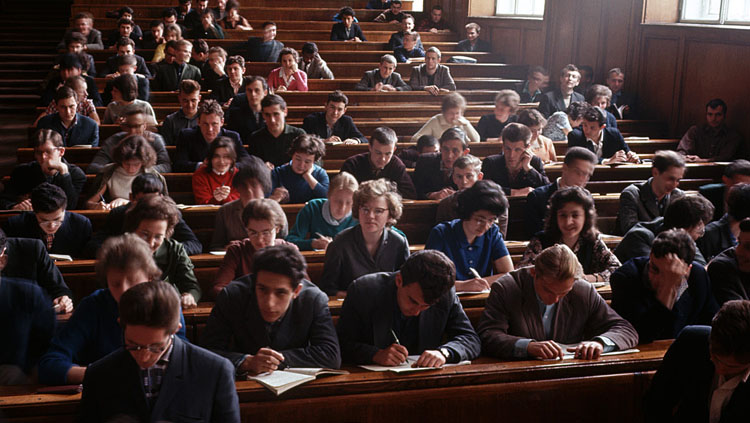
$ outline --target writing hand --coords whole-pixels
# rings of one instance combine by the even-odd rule
[[[73,311],[73,302],[68,296],[64,295],[53,300],[53,305],[59,305],[57,312],[61,314],[68,313]]]
[[[282,354],[270,348],[262,348],[254,355],[248,355],[239,368],[243,371],[247,371],[252,374],[257,374],[275,371],[284,360],[284,358]]]
[[[490,284],[486,279],[482,278],[474,278],[469,280],[461,281],[456,281],[455,284],[457,292],[476,292],[485,290],[490,289]]]
[[[373,357],[373,361],[377,364],[384,366],[396,366],[405,362],[408,356],[408,350],[404,346],[397,344],[393,344],[386,348],[379,350]]]

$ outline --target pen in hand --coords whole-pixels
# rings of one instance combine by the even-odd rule
[[[393,330],[392,328],[391,331],[391,332],[396,344],[399,345],[401,345],[399,340],[397,336]]]
[[[470,267],[469,270],[475,278],[480,279],[481,279],[481,277],[477,271],[477,270],[472,267]]]

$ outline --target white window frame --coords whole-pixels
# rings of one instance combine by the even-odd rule
[[[690,0],[680,0],[680,23],[687,23],[711,25],[741,25],[746,26],[750,25],[750,21],[732,21],[727,19],[728,7],[728,0],[719,0],[721,5],[718,20],[703,20],[689,19],[685,18],[685,2]]]
[[[537,19],[543,19],[544,15],[544,9],[546,9],[546,5],[549,0],[540,0],[544,2],[544,6],[541,15],[516,13],[507,14],[505,13],[498,13],[497,10],[497,0],[496,0],[495,5],[495,16],[502,17],[520,18]],[[519,3],[523,2],[527,2],[531,0],[511,0],[514,4],[514,10],[518,10]],[[535,1],[541,1],[537,0]]]

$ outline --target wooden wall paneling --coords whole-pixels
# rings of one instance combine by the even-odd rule
[[[643,35],[641,50],[642,54],[639,75],[640,113],[655,119],[661,119],[670,123],[670,132],[675,132],[671,122],[675,122],[678,111],[681,71],[681,40],[674,37]]]
[[[558,0],[560,1],[547,2],[548,6],[545,15],[547,25],[545,59],[545,66],[549,69],[551,74],[550,83],[555,86],[558,82],[558,74],[560,69],[565,65],[569,63],[575,62],[578,50],[577,41],[577,35],[580,30],[579,7],[580,2],[577,0]]]
[[[576,17],[575,34],[572,36],[574,41],[572,59],[571,63],[579,65],[589,65],[597,72],[599,67],[597,62],[602,55],[604,38],[606,35],[606,26],[609,26],[604,22],[604,11],[603,2],[596,0],[579,0],[576,4]],[[554,69],[559,69],[566,63],[561,63]]]

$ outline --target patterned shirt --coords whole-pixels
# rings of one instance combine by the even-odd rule
[[[174,344],[174,335],[172,337],[169,348],[164,352],[159,360],[152,366],[146,369],[140,369],[142,383],[143,381],[145,395],[151,409],[153,408],[157,399],[162,384],[163,378],[170,360]]]
[[[621,266],[621,264],[618,259],[609,249],[603,241],[600,235],[598,235],[593,246],[593,253],[590,269],[584,269],[584,273],[589,274],[597,275],[601,281],[608,282],[611,274]],[[544,248],[541,240],[537,235],[530,239],[521,261],[517,268],[534,265],[535,258],[541,253]],[[577,242],[572,251],[577,254],[581,247],[581,243]]]

